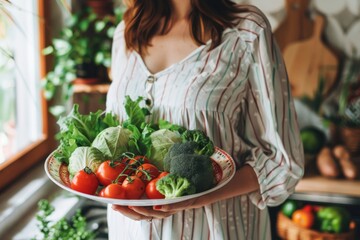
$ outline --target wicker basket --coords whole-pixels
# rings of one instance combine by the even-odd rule
[[[322,233],[313,230],[302,228],[298,226],[290,219],[284,215],[279,211],[277,222],[277,231],[278,235],[281,239],[292,240],[355,240],[355,234],[354,227],[350,232],[338,234]]]

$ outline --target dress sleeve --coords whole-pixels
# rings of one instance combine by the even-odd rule
[[[283,202],[294,190],[295,186],[302,177],[304,172],[304,159],[302,143],[300,137],[297,119],[286,71],[282,57],[272,35],[270,27],[263,27],[258,33],[256,38],[252,44],[252,48],[250,52],[249,76],[247,84],[247,92],[244,101],[244,106],[245,110],[242,117],[242,135],[250,150],[245,158],[245,164],[252,166],[258,178],[260,188],[257,192],[250,193],[250,198],[252,202],[262,209],[266,206],[276,206]]]

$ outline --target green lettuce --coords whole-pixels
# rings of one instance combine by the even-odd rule
[[[98,134],[92,143],[92,146],[100,150],[103,154],[105,158],[112,160],[116,160],[120,158],[122,154],[129,151],[129,142],[132,136],[132,132],[129,130],[120,126],[106,128]]]
[[[72,109],[70,113],[66,116],[59,119],[57,123],[59,125],[60,129],[59,133],[56,136],[60,143],[54,154],[55,159],[61,162],[68,164],[70,156],[74,152],[77,147],[84,146],[91,146],[91,144],[97,135],[103,130],[107,128],[119,125],[118,119],[116,115],[112,113],[104,113],[101,109],[96,112],[85,115],[79,113],[79,105],[74,104]]]
[[[79,147],[74,150],[69,159],[69,163],[68,167],[69,173],[71,178],[79,171],[85,168],[85,167],[89,167],[94,173],[96,172],[100,164],[104,161],[104,157],[102,153],[97,149],[93,147]]]
[[[178,143],[182,142],[182,140],[181,136],[177,131],[173,131],[166,129],[161,129],[151,133],[150,137],[151,141],[151,146],[149,158],[153,164],[157,166],[158,169],[162,171],[164,168],[164,164],[163,160],[165,157],[171,146],[172,146],[176,143]]]

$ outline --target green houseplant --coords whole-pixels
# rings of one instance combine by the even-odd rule
[[[324,111],[324,117],[330,124],[332,142],[344,144],[351,153],[355,156],[360,156],[360,67],[360,59],[350,59],[346,62],[344,74],[344,78],[339,85],[336,93],[328,104],[327,111]]]
[[[66,101],[71,97],[73,84],[76,79],[80,79],[88,83],[107,81],[107,69],[110,68],[111,60],[111,54],[112,40],[116,25],[122,18],[122,10],[117,8],[114,15],[108,15],[101,17],[94,13],[91,8],[85,8],[72,15],[61,32],[60,37],[52,39],[52,44],[43,50],[43,54],[54,56],[54,67],[52,71],[48,72],[43,82],[43,86],[45,97],[49,100],[53,98],[57,90],[61,89],[61,98]],[[59,115],[59,111],[56,113],[52,111],[53,115]]]
[[[52,214],[55,210],[48,200],[42,198],[38,203],[38,212],[36,215],[37,222],[38,222],[37,226],[41,236],[36,236],[31,240],[41,239],[45,240],[56,239],[71,239],[88,240],[92,240],[96,238],[96,234],[90,227],[87,223],[87,219],[83,216],[79,209],[77,210],[74,216],[70,219],[63,218],[59,220],[54,222],[51,218]]]

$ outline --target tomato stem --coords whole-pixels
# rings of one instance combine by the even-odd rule
[[[91,169],[87,166],[83,169],[85,173],[86,172],[88,174],[89,174],[93,173]]]

